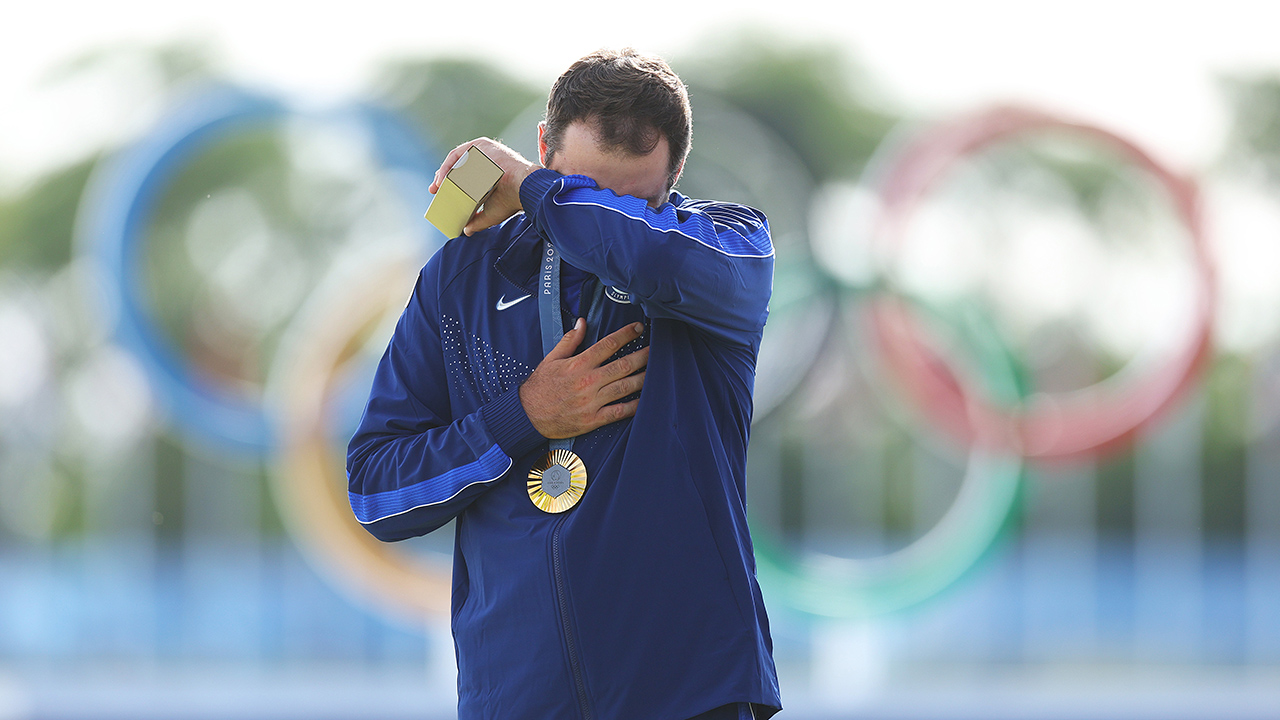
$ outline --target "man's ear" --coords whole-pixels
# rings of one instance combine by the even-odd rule
[[[672,180],[668,189],[668,196],[672,190],[673,191],[682,174],[685,163],[685,160],[682,160],[676,170],[672,177]]]
[[[547,147],[544,137],[546,129],[546,121],[540,121],[537,127],[539,163],[546,168],[548,158]]]

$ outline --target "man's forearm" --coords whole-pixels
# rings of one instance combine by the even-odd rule
[[[537,170],[528,176],[521,187],[522,205],[540,232],[555,244],[569,262],[638,297],[651,317],[669,317],[685,321],[726,340],[750,344],[763,326],[772,285],[773,250],[764,216],[748,207],[724,203],[694,203],[680,208],[668,203],[654,210],[645,200],[600,189],[584,176],[563,176],[548,170]]]

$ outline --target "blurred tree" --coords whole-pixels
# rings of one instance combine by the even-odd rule
[[[442,152],[479,136],[498,136],[519,113],[544,97],[544,91],[526,83],[485,62],[462,59],[434,59],[430,60],[402,60],[384,67],[374,84],[373,96],[416,121],[420,132]]]
[[[1206,536],[1214,538],[1241,537],[1246,530],[1247,476],[1247,457],[1250,429],[1250,395],[1253,375],[1257,370],[1244,358],[1221,354],[1205,370],[1206,417],[1203,428],[1202,472],[1202,522]]]
[[[133,77],[133,81],[156,80],[159,91],[168,91],[180,85],[212,79],[218,72],[216,54],[209,45],[196,41],[178,41],[161,45],[139,45],[127,44],[104,46],[82,53],[55,67],[43,79],[44,84],[52,84],[71,79],[87,71],[92,71],[104,65],[135,63],[137,70],[154,73],[154,78]]]
[[[872,101],[866,82],[851,71],[849,60],[837,46],[786,46],[759,33],[746,32],[712,49],[679,61],[676,69],[690,86],[696,112],[698,90],[710,90],[755,116],[792,145],[819,182],[839,178],[856,179],[869,158],[898,119]]]
[[[71,259],[73,230],[77,204],[97,158],[93,157],[57,171],[41,179],[16,197],[0,201],[0,266],[32,270],[52,270],[65,264]]]
[[[1044,196],[1045,188],[1026,183],[1026,169],[1035,168],[1048,173],[1061,183],[1053,188],[1069,191],[1073,202],[1082,215],[1099,227],[1099,238],[1104,242],[1115,239],[1102,230],[1107,218],[1104,214],[1108,205],[1132,208],[1140,208],[1151,199],[1142,197],[1141,191],[1145,186],[1136,185],[1142,177],[1128,172],[1128,159],[1116,155],[1112,149],[1080,136],[1057,132],[1029,133],[1023,138],[995,144],[983,155],[991,160],[989,164],[995,180],[1025,193]],[[1055,199],[1050,193],[1045,199]]]
[[[1261,170],[1269,183],[1280,183],[1280,77],[1233,78],[1224,80],[1223,85],[1235,115],[1224,153],[1224,161],[1233,164],[1252,165]]]
[[[76,209],[87,181],[101,153],[111,148],[101,148],[87,157],[49,173],[12,197],[0,199],[0,266],[49,270],[65,265],[71,258]],[[186,84],[214,77],[216,63],[209,47],[198,43],[177,42],[158,46],[113,45],[86,52],[54,68],[40,81],[47,87],[59,85],[109,66],[121,86],[140,84],[163,98]]]

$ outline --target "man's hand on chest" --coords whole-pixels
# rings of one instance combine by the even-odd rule
[[[580,318],[574,328],[566,334],[520,387],[520,400],[530,421],[539,433],[550,439],[575,437],[607,424],[634,416],[639,399],[610,405],[641,390],[645,373],[640,371],[646,366],[649,354],[647,347],[605,364],[608,359],[644,332],[644,323],[631,323],[612,333],[577,355],[572,354],[586,336],[586,322]]]

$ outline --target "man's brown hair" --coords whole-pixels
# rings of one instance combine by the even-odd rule
[[[560,76],[551,88],[548,100],[543,139],[547,146],[548,162],[558,149],[568,126],[580,120],[591,123],[601,146],[607,150],[621,150],[633,155],[646,155],[656,147],[660,137],[665,136],[669,144],[668,189],[674,186],[680,168],[689,150],[692,131],[692,115],[686,87],[665,61],[658,57],[642,55],[632,48],[625,48],[620,51],[600,50],[581,58]]]

